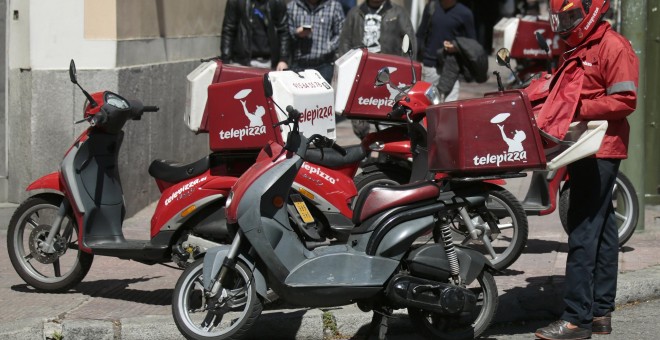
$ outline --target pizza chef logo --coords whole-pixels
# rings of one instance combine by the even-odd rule
[[[249,125],[242,128],[226,130],[220,130],[219,135],[221,140],[237,138],[242,141],[244,136],[259,136],[266,133],[266,128],[263,122],[263,116],[265,115],[266,111],[263,106],[257,105],[252,113],[248,108],[246,97],[253,91],[250,89],[244,89],[234,94],[234,99],[235,99],[241,102],[245,116],[249,119]]]
[[[490,122],[499,128],[502,139],[508,147],[508,149],[500,154],[488,154],[484,156],[477,155],[473,159],[475,166],[482,165],[490,165],[494,164],[498,167],[503,163],[521,162],[526,163],[527,161],[526,152],[523,147],[522,143],[527,137],[524,131],[519,130],[515,130],[509,133],[506,132],[506,126],[504,123],[509,117],[511,113],[500,113],[491,119]]]

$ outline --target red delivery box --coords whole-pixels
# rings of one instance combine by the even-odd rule
[[[412,71],[410,59],[398,56],[374,53],[370,53],[365,49],[353,49],[345,54],[336,61],[333,79],[333,87],[335,91],[335,112],[350,119],[385,120],[393,120],[386,115],[391,112],[395,97],[399,92],[396,87],[404,87],[412,84]],[[391,84],[378,87],[373,86],[378,72],[383,67],[388,67],[391,75]],[[414,62],[417,79],[421,79],[421,63]],[[405,116],[399,120],[404,121]]]
[[[265,96],[263,89],[263,81],[261,77],[255,78],[242,79],[213,84],[208,87],[208,120],[209,142],[212,151],[260,149],[271,140],[282,142],[280,128],[272,128],[273,124],[278,121],[277,115],[269,101]]]
[[[455,175],[466,174],[493,174],[509,172],[518,172],[526,169],[545,168],[546,161],[541,140],[527,95],[521,91],[512,91],[491,93],[482,98],[445,103],[427,108],[429,157],[429,167],[431,171],[451,173]]]
[[[240,66],[223,64],[220,60],[214,59],[201,64],[187,76],[187,89],[186,104],[184,120],[190,130],[196,133],[205,132],[209,132],[208,122],[209,118],[209,114],[207,104],[208,89],[209,85],[235,80],[251,78],[261,78],[269,69]]]

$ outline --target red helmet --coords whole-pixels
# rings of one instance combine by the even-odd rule
[[[574,47],[580,44],[593,30],[598,24],[603,15],[609,10],[609,0],[550,0],[550,21],[553,32],[558,33],[567,44]]]

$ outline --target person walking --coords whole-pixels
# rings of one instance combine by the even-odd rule
[[[389,0],[367,0],[359,6],[354,7],[349,11],[341,34],[339,48],[339,57],[354,48],[365,47],[372,53],[381,53],[402,56],[401,44],[403,37],[407,35],[412,38],[415,34],[409,15],[404,8],[393,3]],[[351,121],[355,135],[362,140],[370,132],[370,126],[367,121],[354,119]],[[413,39],[412,51],[416,51],[416,44]]]
[[[612,191],[621,160],[627,158],[629,127],[626,117],[635,110],[639,72],[639,62],[629,41],[611,28],[610,24],[602,20],[609,8],[609,0],[550,0],[550,19],[552,29],[571,47],[557,73],[550,82],[551,86],[548,97],[537,118],[538,126],[556,137],[562,137],[571,121],[608,120],[608,127],[600,148],[595,157],[586,158],[567,165],[571,184],[568,218],[569,231],[564,300],[566,307],[560,319],[536,331],[535,335],[542,339],[587,339],[593,334],[608,334],[612,331],[611,316],[615,308],[615,301],[618,266],[618,233],[612,202]]]
[[[421,21],[417,31],[417,40],[419,48],[418,56],[422,63],[422,80],[438,86],[442,70],[438,66],[438,53],[444,53],[456,54],[459,50],[451,43],[458,37],[465,37],[476,40],[476,35],[473,15],[469,8],[455,0],[429,0],[424,9]],[[449,101],[454,101],[458,99],[460,84],[456,79],[451,90],[444,100]]]
[[[290,38],[287,27],[288,16],[284,0],[228,0],[225,9],[221,40],[221,60],[226,63],[235,63],[247,66],[260,67],[281,70],[287,69],[290,56]]]
[[[339,39],[344,21],[344,14],[341,4],[335,0],[293,0],[287,5],[288,17],[288,28],[293,40],[293,68],[316,69],[329,84],[332,80],[334,69],[334,62],[339,44]]]

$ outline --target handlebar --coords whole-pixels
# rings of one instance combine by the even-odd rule
[[[144,106],[142,112],[157,112],[159,111],[159,107],[157,106]]]
[[[393,118],[397,119],[402,117],[402,116],[406,114],[406,110],[403,106],[399,105],[396,105],[391,112],[387,114],[388,118]]]
[[[301,115],[301,113],[290,105],[289,105],[284,109],[287,111],[288,115],[287,119],[284,120],[277,123],[273,125],[274,128],[281,125],[289,124],[294,123],[294,130],[297,131],[298,129],[298,123],[297,123]]]

